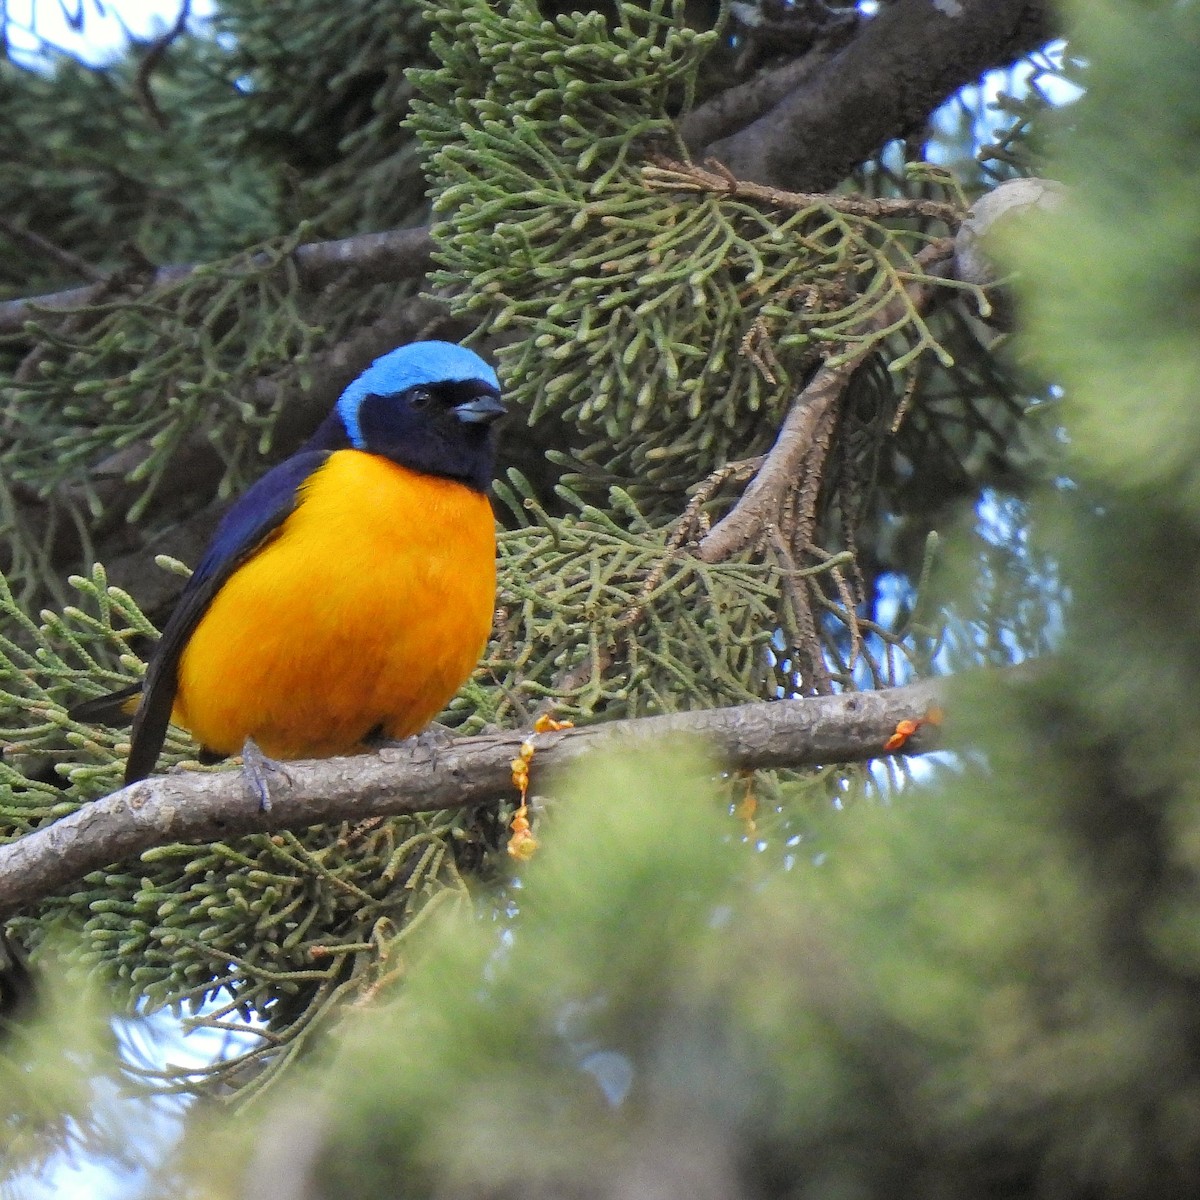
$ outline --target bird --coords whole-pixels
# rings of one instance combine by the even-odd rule
[[[496,588],[495,523],[488,495],[495,463],[496,421],[505,414],[498,375],[476,352],[448,341],[417,341],[383,354],[348,385],[308,442],[252,485],[227,511],[164,627],[141,682],[74,707],[75,719],[118,724],[134,719],[124,782],[143,780],[154,770],[171,722],[191,732],[206,761],[253,753],[270,762],[357,753],[379,739],[403,740],[424,730],[474,670],[490,636]]]

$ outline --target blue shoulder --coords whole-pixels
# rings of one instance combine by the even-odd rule
[[[190,584],[201,585],[216,577],[222,580],[271,532],[282,523],[295,507],[300,487],[329,457],[327,450],[311,450],[299,453],[279,464],[262,477],[237,499],[222,518],[204,555],[194,572]]]
[[[328,460],[330,449],[304,449],[268,472],[234,503],[221,521],[206,552],[181,593],[173,613],[165,625],[143,682],[143,699],[135,715],[125,777],[127,783],[143,778],[153,769],[166,734],[175,697],[178,662],[190,636],[223,584],[288,517],[297,505],[299,491],[305,480]]]

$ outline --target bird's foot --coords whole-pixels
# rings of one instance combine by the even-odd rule
[[[449,727],[439,723],[433,722],[420,732],[407,739],[406,743],[410,746],[415,756],[416,752],[421,751],[429,755],[436,761],[438,751],[445,749],[456,739],[455,731]]]
[[[242,747],[242,778],[246,790],[257,799],[261,811],[271,811],[270,776],[282,777],[289,785],[293,782],[289,773],[281,763],[265,755],[251,737],[247,737]]]
[[[403,739],[390,738],[380,735],[369,735],[364,743],[374,750],[386,748],[407,749],[414,759],[419,755],[425,756],[433,767],[437,767],[439,752],[447,747],[455,740],[456,734],[452,729],[434,721],[419,733]]]

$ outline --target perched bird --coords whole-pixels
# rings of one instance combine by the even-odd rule
[[[143,779],[155,766],[170,721],[190,731],[211,759],[256,748],[269,758],[292,759],[354,752],[374,737],[403,739],[425,728],[473,670],[489,636],[495,595],[495,525],[487,493],[493,473],[496,421],[505,411],[496,374],[475,352],[447,342],[425,341],[404,346],[379,358],[345,389],[332,412],[303,447],[260,479],[230,507],[168,620],[142,683],[73,709],[77,719],[109,721],[136,706],[125,782]]]

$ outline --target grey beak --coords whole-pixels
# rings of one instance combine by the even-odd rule
[[[489,424],[506,414],[507,410],[499,398],[491,394],[483,394],[456,406],[451,410],[461,422],[473,424]]]

